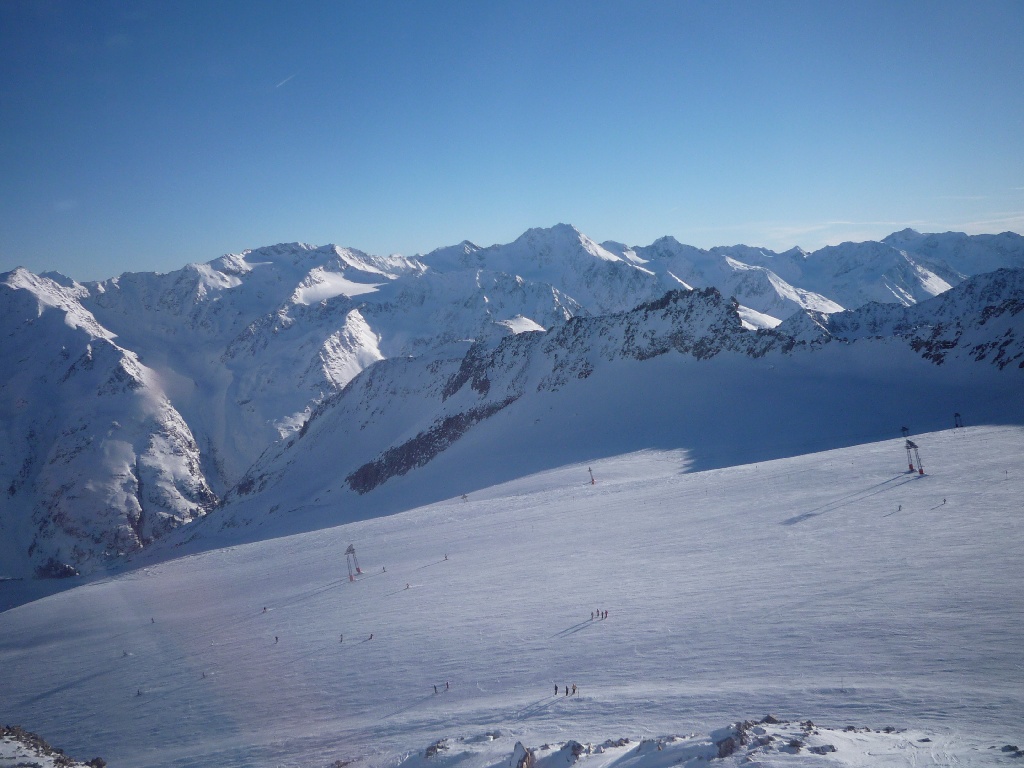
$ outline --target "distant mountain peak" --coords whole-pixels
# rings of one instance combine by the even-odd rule
[[[83,520],[82,541],[102,541],[110,526],[164,519],[169,526],[201,514],[273,446],[287,445],[322,405],[344,392],[346,407],[355,411],[342,453],[368,460],[368,429],[424,430],[428,443],[435,427],[421,420],[417,398],[446,385],[440,378],[471,346],[494,362],[436,413],[438,424],[458,431],[520,391],[552,391],[586,379],[610,360],[640,360],[691,349],[694,360],[780,342],[780,323],[794,316],[792,342],[875,332],[911,318],[918,330],[912,340],[936,363],[960,365],[968,354],[1009,370],[1020,363],[1012,325],[1019,316],[1016,279],[966,287],[939,304],[930,300],[971,277],[1006,267],[1024,269],[1024,239],[1019,235],[920,234],[906,229],[881,242],[849,243],[808,253],[797,247],[781,254],[748,245],[699,249],[666,235],[648,246],[598,243],[568,223],[527,230],[513,242],[480,247],[468,240],[413,257],[371,255],[335,244],[279,243],[188,265],[170,273],[126,273],[102,282],[79,284],[55,272],[37,276],[22,267],[0,276],[0,358],[15,363],[0,368],[0,407],[8,440],[0,448],[0,489],[13,489],[21,531],[12,536],[0,514],[0,562],[23,562],[33,525],[51,525],[48,508]],[[101,521],[81,498],[85,481],[113,494]],[[962,331],[953,326],[971,312],[990,306],[988,319]],[[445,411],[485,390],[492,394],[466,411]],[[852,319],[835,319],[870,302],[880,302]],[[399,439],[397,431],[380,444],[378,453]],[[520,367],[528,350],[538,369]],[[60,547],[75,547],[70,530]],[[5,535],[22,549],[4,549]]]

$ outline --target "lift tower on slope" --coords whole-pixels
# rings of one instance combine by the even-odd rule
[[[355,575],[361,575],[362,573],[361,569],[359,566],[354,547],[351,543],[345,551],[348,570],[349,581],[355,581]]]
[[[917,465],[917,470],[920,475],[924,475],[923,467],[920,458],[917,445],[912,441],[907,438],[905,445],[910,473],[915,472],[915,460]]]

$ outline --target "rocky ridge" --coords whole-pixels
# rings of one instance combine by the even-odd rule
[[[38,276],[21,269],[1,276],[3,358],[18,362],[0,377],[0,404],[6,448],[0,455],[0,484],[8,496],[1,548],[9,576],[75,573],[141,548],[173,528],[203,515],[219,500],[260,486],[254,462],[284,449],[326,407],[365,408],[364,426],[411,392],[441,401],[430,424],[408,419],[408,429],[362,444],[366,431],[352,438],[367,456],[351,470],[353,487],[368,491],[396,472],[420,466],[474,425],[507,408],[529,386],[550,392],[585,377],[601,359],[647,360],[673,350],[704,360],[726,351],[781,349],[791,342],[849,341],[897,327],[917,329],[905,338],[937,364],[969,348],[975,360],[1011,368],[1021,360],[1013,297],[993,304],[982,288],[967,302],[942,305],[943,320],[932,322],[924,300],[962,282],[977,270],[1024,265],[1024,238],[1010,233],[994,236],[894,234],[881,243],[845,244],[809,254],[796,248],[783,254],[742,246],[698,250],[667,237],[642,247],[595,242],[569,225],[530,230],[512,243],[481,248],[468,242],[415,257],[377,257],[353,249],[292,243],[250,250],[165,274],[135,273],[84,285],[57,274]],[[669,326],[667,292],[717,288],[724,307],[734,298],[727,318],[675,317]],[[958,317],[973,301],[987,308],[985,323],[968,331]],[[399,384],[393,375],[427,368],[436,381]],[[846,314],[839,311],[870,298],[892,302]],[[473,384],[466,392],[448,391],[462,377]]]

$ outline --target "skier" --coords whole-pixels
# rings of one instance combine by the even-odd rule
[[[594,618],[594,613],[592,610],[591,615],[591,619],[593,622]]]
[[[445,686],[445,690],[449,690],[449,683],[450,682],[446,681]]]
[[[408,582],[405,587],[406,591],[407,590],[410,588],[410,584]]]
[[[151,618],[151,623],[155,624],[155,618]]]
[[[559,689],[559,688],[557,684],[554,686],[555,690],[555,694],[557,697]]]
[[[574,695],[574,697],[577,693],[577,688],[576,684],[573,684],[572,687],[572,695]]]
[[[264,607],[262,612],[265,614],[266,612],[267,614],[267,609],[268,608]]]
[[[434,688],[434,692],[435,696],[438,692],[438,689],[436,684],[435,683],[433,687]]]
[[[368,639],[371,640],[373,639],[373,633],[370,634]]]
[[[448,560],[448,556],[446,553],[444,556],[444,560],[446,561]]]
[[[138,689],[137,692],[137,696],[141,696],[141,689]]]
[[[125,649],[123,652],[123,657],[127,657],[128,655],[128,653]]]
[[[343,643],[343,634],[340,634],[339,637],[339,643]]]
[[[275,636],[275,644],[279,643],[278,642],[278,636]]]

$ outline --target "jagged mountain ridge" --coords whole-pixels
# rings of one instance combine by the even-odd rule
[[[659,300],[669,289],[720,285],[726,296],[736,295],[741,326],[750,329],[775,326],[788,314],[809,310],[835,319],[841,307],[826,280],[831,268],[842,286],[851,281],[849,266],[860,262],[858,244],[839,245],[818,267],[818,256],[795,249],[782,254],[741,246],[702,251],[665,238],[648,247],[598,244],[568,225],[530,230],[511,244],[480,248],[468,242],[415,257],[379,257],[336,246],[286,244],[233,254],[166,274],[129,273],[110,280],[82,285],[58,275],[49,276],[69,314],[91,325],[90,335],[108,340],[144,370],[143,381],[152,401],[168,404],[167,418],[185,424],[198,461],[187,472],[205,500],[227,493],[260,455],[277,441],[290,441],[318,405],[340,392],[365,369],[383,365],[381,372],[403,367],[407,354],[431,361],[437,375],[460,362],[472,341],[491,348],[515,333],[556,327],[578,318],[606,316]],[[1020,235],[999,235],[991,244],[956,235],[956,246],[941,246],[944,236],[921,236],[920,247],[928,253],[928,270],[910,270],[922,280],[895,297],[881,260],[855,272],[857,279],[878,283],[863,296],[879,294],[908,304],[945,286],[928,275],[962,275],[971,264],[1016,263],[1024,252]],[[82,427],[97,446],[108,444],[105,425],[60,412],[52,434]],[[905,265],[919,258],[911,251],[874,243],[870,252],[896,253]],[[33,345],[42,357],[28,365],[46,366],[55,352],[43,340]],[[820,293],[798,282],[802,272],[815,273]],[[4,465],[4,487],[15,478],[19,458]],[[967,253],[955,266],[937,267],[944,255]],[[85,526],[80,533],[85,540],[105,537]],[[81,500],[66,492],[67,504],[82,506]],[[919,242],[901,232],[910,249]],[[10,410],[10,386],[2,394]],[[45,292],[26,283],[20,290]]]
[[[501,341],[449,347],[429,357],[385,361],[357,377],[344,390],[320,403],[298,438],[274,447],[252,468],[215,517],[205,521],[202,530],[268,524],[267,508],[280,519],[299,511],[324,524],[359,519],[371,508],[398,507],[414,491],[440,499],[543,468],[553,454],[565,463],[602,455],[602,451],[686,446],[703,469],[719,466],[720,456],[746,455],[753,461],[889,437],[905,422],[923,429],[950,423],[955,410],[983,420],[1024,421],[1019,395],[1024,366],[1024,270],[1003,270],[971,279],[943,295],[911,307],[875,304],[827,317],[795,316],[775,329],[745,329],[736,303],[713,289],[678,291],[624,313],[576,318],[546,332],[524,333]],[[775,420],[795,425],[781,441],[767,426]],[[533,462],[528,456],[543,452],[555,444],[546,458]],[[472,461],[474,478],[463,476]],[[576,410],[574,419],[557,415]]]
[[[908,306],[871,303],[852,311],[832,315],[811,312],[792,316],[779,326],[778,331],[803,343],[820,344],[836,341],[849,342],[861,339],[893,337],[904,340],[925,357],[937,364],[942,364],[947,358],[966,355],[977,362],[989,362],[1001,369],[1009,366],[1024,367],[1024,315],[1024,269],[999,269],[994,272],[966,280],[953,291],[947,292],[925,303]]]

